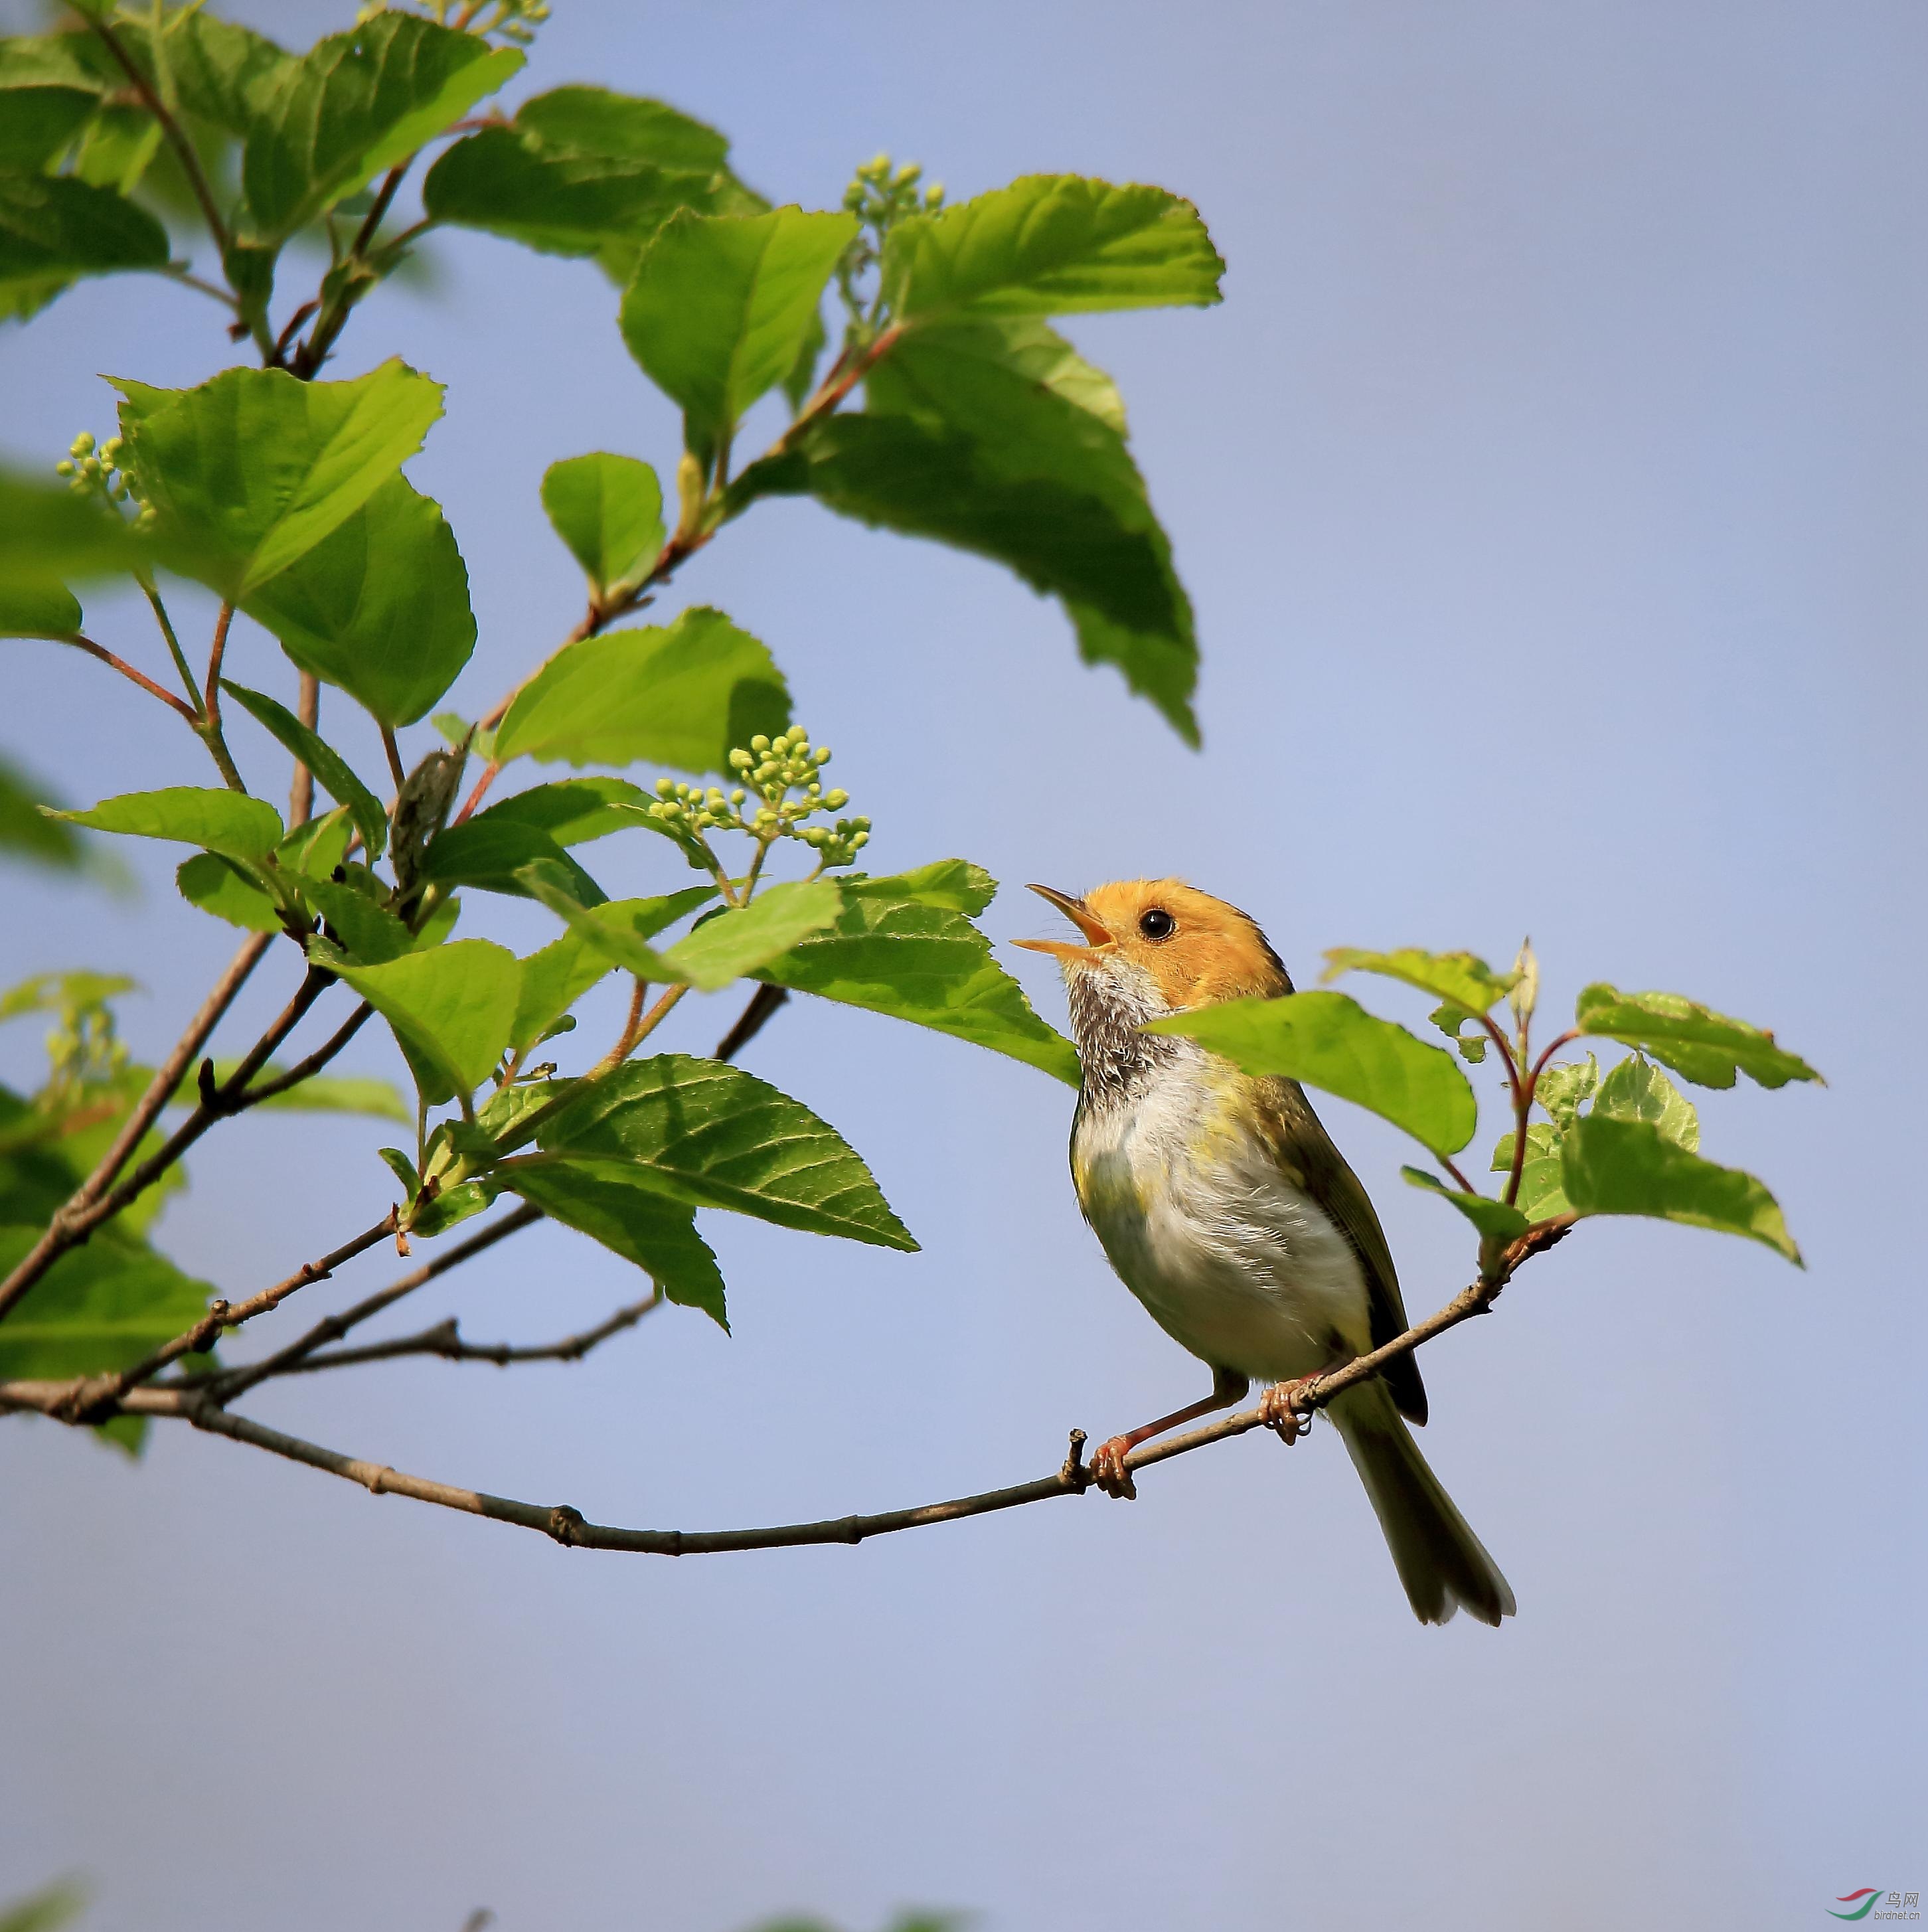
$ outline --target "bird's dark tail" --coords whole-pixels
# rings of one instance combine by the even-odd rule
[[[1462,1606],[1474,1618],[1495,1626],[1516,1609],[1511,1587],[1426,1463],[1384,1382],[1375,1379],[1348,1390],[1334,1400],[1329,1411],[1368,1492],[1413,1610],[1423,1623],[1444,1623]]]

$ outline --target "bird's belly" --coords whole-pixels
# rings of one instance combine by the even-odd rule
[[[1084,1212],[1114,1268],[1162,1328],[1188,1351],[1214,1366],[1271,1382],[1307,1375],[1370,1346],[1369,1300],[1363,1272],[1351,1245],[1315,1202],[1291,1184],[1259,1147],[1226,1148],[1224,1136],[1208,1136],[1201,1156],[1198,1135],[1160,1132],[1156,1117],[1133,1119],[1081,1133],[1074,1158]]]

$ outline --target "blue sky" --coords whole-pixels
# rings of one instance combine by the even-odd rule
[[[895,1905],[968,1906],[991,1932],[1422,1922],[1459,1928],[1815,1924],[1851,1890],[1920,1884],[1925,1337],[1912,1214],[1920,1057],[1909,1045],[1922,940],[1927,22],[1903,4],[982,6],[967,9],[559,3],[518,92],[590,79],[676,102],[729,131],[742,172],[772,197],[834,206],[854,164],[882,147],[943,179],[955,200],[1038,169],[1159,182],[1195,199],[1231,266],[1215,310],[1090,318],[1069,329],[1120,380],[1135,446],[1199,611],[1204,751],[1183,748],[1109,674],[1080,668],[1056,608],[977,561],[838,524],[803,503],[760,507],[681,577],[762,637],[785,666],[801,718],[875,822],[877,868],[969,856],[1015,886],[1176,871],[1250,908],[1302,981],[1338,944],[1468,946],[1508,959],[1524,932],[1542,958],[1550,1009],[1593,979],[1663,986],[1769,1025],[1828,1074],[1827,1088],[1702,1098],[1703,1148],[1776,1187],[1810,1263],[1798,1274],[1762,1247],[1637,1223],[1590,1226],[1426,1357],[1429,1455],[1511,1578],[1521,1612],[1498,1632],[1411,1620],[1351,1468],[1328,1430],[1290,1454],[1247,1438],[1152,1473],[1135,1506],[1090,1497],[856,1548],[670,1562],[568,1552],[250,1454],[163,1432],[139,1468],[68,1432],[0,1424],[0,1623],[11,1634],[0,1898],[61,1870],[92,1875],[98,1932],[454,1926],[485,1904],[508,1926],[733,1931],[785,1907],[866,1929]],[[1073,1424],[1108,1434],[1202,1392],[1201,1372],[1111,1277],[1078,1216],[1064,1168],[1070,1095],[1040,1075],[853,1011],[793,1006],[758,1041],[754,1070],[808,1100],[870,1157],[925,1251],[910,1258],[711,1216],[736,1332],[679,1310],[586,1364],[505,1376],[436,1361],[281,1387],[256,1404],[264,1419],[397,1466],[545,1501],[607,1520],[689,1528],[880,1508],[1017,1480],[1054,1464]],[[468,562],[481,629],[456,700],[472,713],[574,622],[574,568],[541,520],[536,488],[553,459],[607,447],[673,466],[676,424],[622,351],[614,293],[592,269],[474,235],[441,238],[427,286],[389,290],[357,313],[335,373],[399,354],[449,385],[446,416],[410,475],[445,505]],[[201,1154],[165,1242],[230,1289],[259,1286],[381,1211],[374,1123],[259,1120]],[[223,365],[217,313],[190,294],[118,280],[82,287],[0,346],[5,454],[48,461],[112,416],[99,372],[187,385]],[[181,905],[161,854],[136,854],[137,899],[8,874],[0,962],[9,978],[75,964],[130,970],[149,988],[127,1026],[157,1052],[229,948],[229,931]],[[14,644],[0,741],[79,801],[199,780],[142,699],[53,646]],[[623,1264],[577,1237],[541,1230],[421,1298],[421,1321],[459,1312],[466,1333],[543,1340],[637,1292]],[[1399,1184],[1392,1130],[1336,1102],[1324,1110],[1381,1206],[1411,1307],[1447,1299],[1467,1277],[1456,1218]],[[291,43],[352,8],[258,5],[247,13]],[[998,940],[1052,929],[1044,909],[1007,889],[986,920]],[[659,854],[598,867],[612,890],[661,890]],[[134,611],[100,601],[89,625],[106,641],[147,647]],[[1043,1011],[1062,1017],[1048,964],[1006,950]],[[259,633],[237,636],[238,676],[286,676]],[[703,1050],[733,1010],[708,1001],[670,1043]],[[0,1038],[0,1073],[32,1064],[27,1029]],[[493,929],[527,950],[541,916],[504,912]],[[331,1288],[349,1299],[382,1279],[378,1256]]]

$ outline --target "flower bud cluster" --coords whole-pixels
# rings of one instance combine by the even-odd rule
[[[908,163],[894,166],[889,154],[881,153],[859,167],[843,200],[843,207],[876,230],[880,242],[892,225],[907,214],[932,212],[942,206],[945,191],[941,184],[933,182],[919,188],[923,171],[919,164]]]
[[[825,788],[820,774],[833,755],[827,746],[813,746],[804,728],[796,726],[773,738],[760,733],[729,754],[728,763],[742,782],[730,789],[685,784],[666,777],[658,782],[649,815],[670,830],[697,836],[713,830],[743,832],[766,845],[780,838],[793,838],[817,853],[823,867],[849,865],[870,837],[870,820],[864,817],[839,818],[832,824],[806,823],[822,812],[839,812],[850,800],[841,788]]]
[[[97,446],[91,434],[83,431],[72,441],[69,457],[55,465],[56,473],[68,480],[70,490],[82,496],[97,496],[107,506],[142,502],[138,481],[120,465],[124,443],[118,436]],[[154,521],[153,509],[143,506],[139,512],[136,521],[143,525]]]

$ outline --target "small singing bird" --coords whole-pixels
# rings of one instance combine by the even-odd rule
[[[1393,1260],[1372,1203],[1294,1081],[1250,1076],[1187,1038],[1144,1034],[1144,1022],[1229,998],[1291,994],[1290,976],[1255,921],[1237,908],[1174,879],[1110,883],[1080,898],[1033,886],[1078,927],[1084,942],[1016,941],[1056,958],[1063,972],[1084,1076],[1070,1142],[1072,1174],[1082,1210],[1116,1271],[1165,1331],[1213,1371],[1210,1396],[1101,1445],[1091,1461],[1093,1476],[1114,1495],[1132,1492],[1123,1459],[1141,1442],[1241,1399],[1254,1379],[1286,1384],[1335,1366],[1391,1339],[1408,1327]],[[1423,1424],[1428,1404],[1416,1360],[1410,1353],[1332,1401],[1329,1411],[1370,1498],[1413,1610],[1423,1622],[1445,1622],[1459,1608],[1492,1625],[1516,1608],[1511,1588],[1423,1459],[1402,1417]]]

